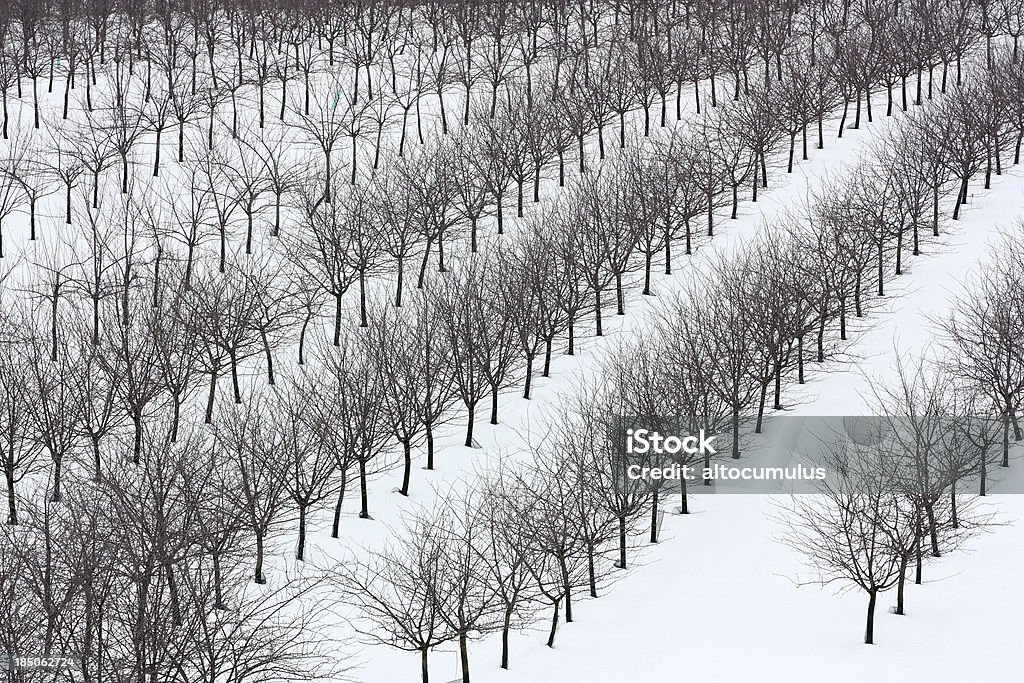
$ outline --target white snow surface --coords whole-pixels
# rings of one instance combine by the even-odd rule
[[[653,546],[636,537],[633,565],[595,600],[577,600],[574,623],[560,623],[554,649],[545,646],[550,615],[543,611],[533,628],[512,635],[510,670],[499,669],[500,636],[471,642],[472,679],[480,683],[617,683],[621,681],[893,681],[914,678],[931,681],[1018,681],[1018,624],[1024,605],[1018,577],[1024,562],[1024,496],[993,495],[987,500],[1004,524],[972,540],[964,550],[925,565],[923,586],[908,585],[906,616],[888,614],[895,593],[884,593],[880,599],[873,647],[862,644],[866,595],[801,584],[812,576],[798,554],[776,540],[780,529],[773,517],[782,499],[756,495],[698,495],[691,498],[691,515],[675,515],[668,499],[661,541]],[[655,297],[642,297],[632,285],[625,318],[609,315],[605,339],[581,338],[577,355],[556,357],[551,378],[534,378],[534,397],[529,402],[513,391],[502,397],[501,425],[487,425],[485,409],[478,414],[475,435],[481,449],[463,448],[464,416],[460,415],[438,439],[437,471],[425,471],[422,452],[417,452],[409,499],[394,492],[402,473],[395,470],[371,482],[371,520],[358,520],[354,495],[347,503],[340,540],[329,539],[329,510],[319,509],[311,521],[307,564],[296,567],[290,531],[279,538],[268,571],[272,583],[293,572],[312,573],[342,559],[351,548],[378,545],[401,530],[404,518],[495,465],[496,459],[520,457],[525,443],[543,433],[560,397],[597,370],[598,362],[619,336],[643,324],[658,301],[682,284],[688,270],[744,242],[799,205],[826,176],[837,177],[888,123],[879,115],[875,122],[835,139],[836,121],[826,122],[826,149],[810,149],[810,161],[798,162],[792,175],[777,167],[757,205],[744,196],[736,222],[719,213],[715,238],[690,258],[680,257],[673,277],[654,272]],[[987,192],[974,183],[971,200],[958,223],[947,221],[941,239],[924,238],[921,256],[908,258],[906,273],[890,282],[884,305],[853,324],[848,358],[809,367],[807,385],[787,388],[783,398],[792,412],[811,416],[870,413],[869,378],[892,378],[894,352],[907,359],[928,353],[936,331],[931,321],[947,313],[969,277],[998,255],[992,248],[1000,230],[1014,229],[1024,193],[1024,168],[1008,167]],[[329,634],[359,661],[349,677],[370,683],[419,680],[419,655],[362,643],[345,619],[356,616],[326,604],[336,625]],[[454,644],[431,653],[431,679],[444,682],[458,677]],[[20,217],[4,226],[10,254],[26,248],[27,220]],[[164,136],[165,168],[174,168],[172,135]],[[48,199],[43,214],[61,215],[60,195]],[[249,371],[257,379],[262,371],[255,358]],[[56,222],[42,221],[43,239]],[[1012,470],[1023,467],[1017,452]]]
[[[867,595],[835,586],[819,587],[797,553],[776,540],[782,529],[774,518],[785,498],[757,495],[695,495],[688,516],[672,514],[677,501],[667,500],[661,541],[652,547],[640,536],[635,565],[596,599],[576,602],[574,623],[560,623],[554,649],[545,646],[550,615],[542,612],[534,628],[512,636],[510,670],[499,669],[500,637],[492,636],[471,644],[471,668],[474,681],[519,683],[693,680],[730,681],[892,681],[915,677],[934,681],[1017,680],[1017,621],[1024,608],[1024,592],[1014,587],[1024,556],[1024,498],[1018,495],[991,495],[987,504],[1002,523],[955,553],[925,565],[923,585],[907,585],[907,615],[891,614],[896,592],[883,593],[876,613],[875,646],[862,644]],[[920,256],[909,258],[904,274],[890,281],[884,303],[862,320],[853,320],[848,354],[809,371],[805,386],[791,385],[783,399],[790,412],[801,415],[872,414],[870,382],[893,380],[895,353],[908,361],[933,351],[935,319],[946,314],[970,277],[999,255],[993,248],[1001,231],[1015,229],[1024,188],[1024,170],[1012,166],[985,191],[976,186],[960,222],[946,221],[940,239],[925,238]],[[399,511],[423,503],[427,482],[442,487],[487,468],[490,460],[520,452],[523,442],[542,433],[559,395],[596,372],[597,361],[614,345],[616,336],[643,324],[657,297],[632,297],[625,318],[613,317],[606,339],[588,339],[578,355],[556,359],[552,379],[535,378],[535,397],[528,402],[513,393],[503,398],[502,425],[492,426],[478,419],[476,434],[482,451],[461,447],[462,425],[457,421],[439,459],[440,472],[416,472],[412,502],[396,498],[396,508],[376,510],[376,521],[364,526],[352,516],[348,537],[368,544],[390,524],[399,525]],[[824,150],[811,150],[811,160],[798,164],[791,177],[777,171],[758,203],[742,202],[738,221],[719,220],[715,238],[670,276],[655,274],[655,294],[665,295],[678,286],[686,271],[718,252],[736,247],[799,205],[825,176],[839,176],[886,124],[877,122],[834,140],[834,121]],[[372,645],[361,654],[364,664],[352,675],[366,682],[412,680],[418,671],[418,657]],[[454,645],[431,654],[432,680],[452,681],[458,677],[458,658]],[[1010,473],[1019,478],[1020,454],[1015,451]]]

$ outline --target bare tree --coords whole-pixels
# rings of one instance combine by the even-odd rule
[[[3,223],[12,216],[26,199],[21,186],[11,171],[17,172],[17,168],[12,168],[8,159],[3,159],[0,168],[0,258],[4,256],[3,241]]]
[[[144,421],[163,391],[163,385],[160,373],[159,354],[153,334],[155,319],[160,314],[142,301],[143,294],[134,288],[128,296],[128,305],[123,309],[109,303],[101,312],[102,328],[101,344],[102,352],[97,356],[99,367],[116,389],[119,406],[131,422],[133,427],[132,461],[138,465],[144,443]]]
[[[237,475],[238,493],[241,501],[240,505],[246,529],[255,536],[256,548],[254,579],[257,584],[267,583],[264,573],[264,557],[268,536],[279,527],[286,502],[290,464],[282,448],[283,435],[277,432],[275,420],[268,415],[269,402],[255,398],[244,405],[227,405],[218,413],[213,432],[217,447],[225,453]]]
[[[446,497],[447,502],[431,520],[439,543],[438,578],[434,597],[441,620],[458,641],[461,664],[462,683],[470,683],[468,642],[470,638],[481,636],[495,629],[498,603],[484,557],[490,550],[480,545],[487,543],[486,523],[479,506],[471,495]]]
[[[359,272],[352,258],[353,244],[356,232],[356,222],[361,218],[354,213],[346,200],[330,203],[318,199],[307,186],[303,191],[303,205],[304,231],[287,236],[287,256],[310,282],[315,284],[318,291],[334,300],[333,342],[339,346],[341,336],[342,298],[351,285],[358,280]]]
[[[901,575],[901,556],[895,549],[905,542],[894,542],[894,538],[912,532],[914,512],[894,491],[895,473],[885,452],[889,446],[882,440],[874,445],[865,447],[849,444],[845,452],[838,450],[830,455],[834,462],[829,478],[820,482],[818,496],[792,496],[782,516],[786,528],[782,541],[804,556],[817,575],[813,582],[828,585],[855,586],[868,594],[868,602],[864,643],[874,644],[874,618],[878,594],[896,586]]]
[[[476,260],[466,260],[450,278],[440,280],[433,285],[435,302],[453,369],[457,391],[468,412],[468,419],[465,446],[472,447],[476,407],[487,393],[491,393],[491,424],[497,424],[498,399],[500,391],[510,383],[516,354],[516,344],[511,329],[503,325],[501,320],[504,313],[493,293],[493,282],[489,276],[487,267]]]
[[[26,370],[31,360],[25,355],[28,350],[21,341],[11,334],[10,324],[5,320],[1,324],[5,326],[2,342],[5,352],[0,360],[0,435],[2,439],[2,458],[8,507],[7,522],[10,526],[18,524],[17,500],[16,486],[28,475],[36,469],[40,445],[33,437],[30,416],[32,386]]]
[[[293,104],[294,116],[291,125],[305,135],[310,145],[316,148],[323,154],[324,162],[322,179],[323,187],[322,200],[329,204],[333,203],[332,183],[333,175],[332,157],[339,142],[347,135],[349,128],[346,118],[347,108],[338,106],[342,91],[342,81],[336,73],[332,73],[313,103],[311,109],[308,94],[303,107]]]
[[[387,546],[379,551],[364,550],[350,563],[342,563],[337,570],[337,581],[346,596],[358,606],[363,619],[353,624],[357,631],[370,641],[421,654],[421,683],[429,683],[429,650],[456,637],[442,618],[437,604],[442,558],[438,533],[427,520],[417,520],[408,530],[409,542],[396,546]]]
[[[424,220],[423,207],[418,194],[406,184],[413,181],[413,175],[398,168],[393,172],[380,173],[374,176],[369,187],[369,200],[374,220],[382,226],[383,250],[396,260],[396,272],[395,307],[402,307],[406,262],[414,253],[421,241],[420,222]],[[404,159],[387,157],[384,166],[391,168],[405,163]]]
[[[102,446],[111,436],[115,437],[128,416],[121,410],[119,378],[113,377],[103,370],[101,358],[102,350],[93,345],[81,342],[82,354],[81,362],[75,370],[72,387],[76,402],[81,408],[79,428],[81,437],[90,441],[94,480],[100,481],[103,475],[102,458]]]
[[[520,479],[507,472],[501,472],[484,483],[478,506],[483,519],[484,530],[479,541],[483,569],[494,593],[495,609],[500,615],[502,642],[501,668],[509,669],[509,636],[512,628],[528,622],[537,613],[539,596],[537,585],[529,569],[537,563],[536,550],[528,535],[522,533],[523,522],[532,512],[533,499],[529,490]]]
[[[65,463],[74,453],[79,441],[79,425],[82,406],[74,389],[74,376],[78,369],[77,348],[68,337],[59,338],[60,342],[56,357],[43,352],[42,341],[37,335],[30,333],[26,373],[28,380],[27,392],[31,437],[38,445],[46,450],[52,462],[53,468],[49,476],[52,501],[59,502],[63,496],[61,487]]]
[[[1017,238],[1006,236],[1003,249],[1014,255],[1013,260],[982,273],[970,294],[958,299],[952,315],[940,323],[944,341],[950,352],[952,370],[966,386],[984,396],[1003,423],[1002,466],[1009,467],[1010,428],[1012,424],[1015,439],[1021,439],[1018,414],[1024,383],[1024,372],[1021,367],[1024,357],[1020,349],[1020,307],[1024,301],[1019,288],[1021,246]]]
[[[322,385],[307,375],[298,375],[279,390],[271,403],[273,428],[280,441],[280,456],[287,466],[285,487],[298,512],[298,537],[295,555],[298,560],[303,560],[306,545],[308,514],[314,506],[334,493],[333,480],[337,462],[328,450],[317,447],[315,441],[317,437],[315,429],[310,429],[308,405]]]
[[[383,374],[377,363],[385,360],[368,353],[365,345],[358,344],[352,337],[345,335],[337,346],[321,343],[319,356],[325,365],[327,379],[324,389],[330,397],[330,402],[313,422],[318,435],[332,451],[336,460],[336,467],[342,478],[334,516],[333,537],[337,537],[349,470],[353,467],[357,468],[360,490],[360,518],[369,519],[369,477],[390,469],[391,463],[385,454],[392,432],[385,404],[380,399],[383,392]]]
[[[19,193],[27,207],[29,220],[30,240],[36,240],[38,217],[37,209],[41,201],[56,191],[55,178],[44,161],[46,155],[35,138],[30,137],[27,131],[19,131],[11,140],[3,173],[17,186]],[[24,211],[23,207],[18,209]]]

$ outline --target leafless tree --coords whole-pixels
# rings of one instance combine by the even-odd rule
[[[369,519],[369,477],[390,469],[392,463],[386,455],[392,433],[385,404],[380,398],[384,391],[383,374],[377,363],[387,361],[367,352],[366,346],[359,344],[351,335],[345,335],[337,346],[320,343],[319,356],[326,369],[326,380],[324,390],[330,396],[329,403],[320,410],[313,423],[318,436],[332,452],[336,461],[336,468],[342,478],[334,514],[332,536],[337,538],[349,471],[355,467],[359,478],[360,498],[360,518]]]
[[[472,447],[476,407],[487,393],[491,394],[491,424],[497,424],[498,401],[500,392],[510,384],[517,350],[512,330],[502,323],[504,312],[497,296],[491,270],[482,261],[466,259],[451,276],[433,283],[436,306],[453,369],[457,391],[468,412],[468,420],[465,447]]]
[[[12,169],[16,173],[17,169],[11,167],[9,159],[2,159],[0,169],[0,258],[3,258],[3,222],[10,218],[18,210],[20,205],[27,199],[24,194],[21,185],[11,173]]]
[[[37,236],[38,213],[37,209],[41,201],[56,191],[55,178],[44,161],[46,156],[36,138],[30,137],[28,131],[17,131],[10,142],[3,172],[14,184],[27,207],[19,205],[19,210],[24,211],[26,207],[29,219],[30,239],[35,240]]]
[[[30,419],[32,385],[26,371],[29,361],[25,354],[28,350],[22,341],[12,334],[10,323],[4,319],[4,331],[2,343],[5,351],[0,362],[0,435],[3,446],[2,458],[8,506],[7,524],[18,525],[17,498],[16,487],[23,479],[37,468],[37,459],[41,445],[34,439]]]
[[[284,134],[274,136],[266,135],[254,141],[242,141],[250,146],[263,165],[262,173],[267,191],[274,196],[274,219],[271,236],[278,237],[281,229],[282,215],[286,197],[293,195],[299,189],[299,179],[303,173],[300,163],[291,159],[288,153],[288,142]]]
[[[101,351],[97,356],[98,366],[116,389],[118,404],[133,426],[133,445],[131,451],[133,463],[138,464],[144,440],[144,421],[162,393],[163,385],[161,381],[158,350],[153,333],[156,317],[160,314],[142,300],[143,294],[135,289],[128,296],[129,305],[123,309],[111,303],[101,310]]]
[[[267,413],[271,402],[256,399],[241,405],[227,405],[218,413],[213,432],[217,447],[224,452],[234,473],[240,500],[241,513],[246,529],[255,536],[256,548],[254,579],[257,584],[265,584],[264,565],[264,553],[269,535],[280,526],[285,508],[290,464],[283,450],[283,435],[277,432],[275,420]]]
[[[874,618],[878,594],[896,586],[901,574],[901,558],[897,548],[908,543],[902,538],[913,529],[914,510],[894,492],[895,474],[886,450],[891,446],[881,441],[865,448],[851,443],[843,453],[838,445],[830,456],[835,466],[830,467],[829,478],[820,482],[817,496],[792,496],[783,514],[785,529],[782,541],[804,556],[817,575],[814,582],[826,585],[838,583],[843,587],[857,587],[869,594],[864,644],[874,644]]]
[[[530,569],[537,564],[537,551],[529,536],[522,533],[523,521],[530,518],[534,501],[523,481],[510,472],[500,472],[492,478],[485,481],[477,505],[483,524],[482,538],[478,542],[482,564],[481,568],[494,593],[495,609],[500,615],[502,639],[501,669],[509,669],[509,636],[512,629],[531,620],[539,608],[538,588]]]
[[[340,564],[337,570],[337,581],[346,596],[358,606],[363,619],[353,625],[363,637],[373,642],[420,654],[422,683],[429,683],[428,657],[430,649],[452,640],[455,636],[442,619],[438,606],[438,596],[442,557],[438,533],[427,520],[418,520],[408,530],[409,542],[390,546],[378,551],[367,550],[360,553],[353,562]]]
[[[377,174],[369,186],[369,200],[374,220],[382,226],[381,235],[385,252],[396,260],[396,274],[395,307],[402,307],[406,262],[414,253],[421,241],[421,221],[425,220],[423,206],[417,193],[406,184],[414,179],[410,173],[397,169],[393,172]],[[385,158],[385,166],[389,168],[406,163],[402,158]]]
[[[1010,428],[1012,424],[1015,439],[1021,439],[1018,415],[1024,380],[1021,364],[1024,360],[1019,347],[1020,307],[1024,301],[1019,292],[1021,247],[1017,238],[1006,236],[1003,249],[1014,256],[1008,261],[983,273],[973,285],[971,292],[957,300],[952,315],[940,322],[944,344],[949,347],[952,370],[964,384],[985,397],[1003,423],[1002,466],[1009,467]]]
[[[322,179],[323,185],[322,200],[329,204],[333,203],[332,183],[333,175],[332,159],[339,142],[347,135],[349,125],[346,119],[347,110],[346,106],[339,107],[339,100],[342,96],[342,82],[337,74],[331,74],[328,81],[317,96],[311,108],[308,94],[303,107],[293,104],[294,116],[292,125],[306,137],[310,145],[317,149],[323,154],[324,162]]]
[[[334,300],[334,313],[333,338],[335,346],[340,344],[342,314],[343,310],[342,299],[345,293],[359,278],[359,271],[353,262],[352,253],[358,227],[355,223],[362,219],[346,201],[324,202],[311,192],[309,186],[302,189],[302,206],[304,230],[287,236],[287,256],[299,271],[323,294]]]
[[[898,588],[897,614],[904,614],[904,588],[908,563],[915,556],[917,560],[916,584],[921,582],[924,542],[929,544],[932,558],[956,548],[984,520],[976,515],[974,501],[956,493],[957,482],[978,472],[979,460],[973,449],[975,439],[995,436],[972,413],[975,406],[970,395],[957,386],[955,376],[940,367],[928,367],[921,361],[911,367],[896,361],[897,379],[892,385],[873,384],[872,389],[879,413],[887,416],[879,421],[879,427],[892,444],[896,456],[894,488],[908,500],[915,514],[914,523],[906,543],[900,547],[902,564]]]
[[[119,378],[112,377],[103,370],[101,356],[102,350],[83,341],[81,343],[82,355],[80,364],[76,368],[72,381],[76,404],[81,407],[79,422],[80,437],[87,439],[91,447],[91,457],[95,480],[100,481],[103,475],[102,456],[102,445],[112,437],[116,436],[128,417],[120,408],[120,395]]]
[[[321,385],[307,375],[300,374],[279,389],[271,401],[273,430],[280,442],[280,456],[287,465],[285,488],[298,512],[298,536],[295,557],[303,561],[306,544],[308,516],[314,506],[334,493],[333,476],[338,463],[327,449],[319,448],[315,442],[317,437],[316,430],[310,428],[310,417],[308,406]]]
[[[159,376],[164,391],[171,404],[170,440],[175,442],[181,422],[181,408],[200,387],[204,356],[204,347],[201,336],[202,322],[193,318],[201,312],[188,305],[180,295],[176,296],[169,292],[161,300],[152,330]]]

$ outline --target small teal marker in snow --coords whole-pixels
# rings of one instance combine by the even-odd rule
[[[332,105],[331,106],[333,112],[336,108],[340,99],[340,90],[336,90],[334,94]]]

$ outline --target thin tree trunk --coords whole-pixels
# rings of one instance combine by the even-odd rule
[[[296,559],[300,561],[304,561],[304,552],[306,537],[306,521],[307,509],[305,505],[299,504],[298,537],[296,555]]]
[[[554,648],[555,637],[559,618],[559,611],[560,599],[553,600],[553,610],[551,626],[547,643],[548,648]]]
[[[462,683],[471,683],[470,676],[468,650],[468,638],[465,630],[462,630],[459,635],[459,644],[462,673]]]
[[[501,669],[509,669],[509,636],[511,625],[511,620],[513,612],[513,606],[507,606],[504,612],[502,628],[502,640]]]
[[[619,551],[619,562],[617,566],[621,569],[627,569],[626,548],[627,544],[626,523],[625,516],[620,515],[618,518],[618,529]]]
[[[411,445],[410,440],[406,439],[401,441],[403,448],[403,456],[404,468],[402,485],[400,491],[401,495],[408,496],[409,486],[411,474],[411,467],[412,463],[411,458]]]
[[[878,590],[873,588],[869,590],[869,602],[867,612],[865,639],[865,644],[873,644],[874,615]]]
[[[256,563],[254,573],[254,582],[261,585],[266,583],[266,579],[263,573],[264,549],[264,542],[263,533],[257,530],[256,537]]]
[[[331,538],[339,538],[340,521],[344,500],[347,488],[347,479],[348,473],[346,468],[340,468],[342,480],[341,482],[333,516]]]
[[[361,508],[359,516],[362,519],[369,519],[368,506],[368,485],[365,458],[360,457],[358,460],[360,484],[360,488]]]

